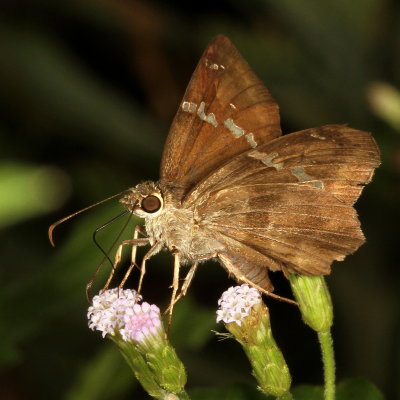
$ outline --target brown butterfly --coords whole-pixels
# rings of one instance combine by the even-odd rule
[[[145,231],[136,226],[134,238],[122,243],[117,251],[115,266],[119,263],[123,244],[133,245],[131,269],[135,266],[136,246],[151,244],[150,249],[142,261],[139,291],[144,277],[146,260],[165,247],[174,255],[173,291],[170,312],[178,298],[185,294],[198,264],[209,259],[216,259],[238,282],[245,282],[265,292],[273,290],[268,272],[281,270],[286,276],[290,273],[313,275],[329,274],[332,262],[354,252],[365,240],[353,205],[380,162],[379,150],[370,134],[341,125],[329,125],[305,130],[281,136],[278,105],[229,40],[223,36],[217,36],[207,47],[195,70],[171,127],[163,152],[159,181],[139,183],[121,201],[132,214],[144,218]],[[179,269],[182,264],[192,265],[179,292]]]

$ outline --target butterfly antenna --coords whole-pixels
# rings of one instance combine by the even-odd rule
[[[66,221],[90,209],[114,198],[119,196],[127,191],[128,190],[124,190],[124,191],[118,193],[114,195],[102,200],[82,209],[71,214],[57,221],[51,225],[50,226],[48,230],[48,234],[49,240],[52,246],[55,247],[55,243],[53,237],[53,232],[56,227]]]
[[[96,235],[98,232],[125,215],[130,211],[126,210],[109,221],[97,228],[93,233],[93,241],[103,254],[104,256],[103,258],[97,267],[92,277],[86,286],[86,297],[89,303],[91,303],[92,299],[90,292],[92,286],[105,261],[108,260],[110,263],[112,268],[107,282],[102,291],[106,290],[114,274],[116,267],[110,258],[109,255],[111,251],[119,241],[123,233],[131,220],[132,213],[127,220],[119,233],[107,251],[104,250],[98,242],[96,238]]]
[[[103,254],[104,258],[102,262],[107,258],[110,263],[113,267],[113,263],[109,257],[109,253],[116,243],[117,242],[115,240],[108,252],[107,252],[103,249],[99,243],[96,238],[97,233],[111,224],[120,218],[126,215],[130,211],[126,210],[121,213],[104,224],[94,230],[92,237],[93,241],[98,248]],[[119,239],[123,231],[125,230],[127,223],[126,223],[122,230],[117,237],[117,241]]]

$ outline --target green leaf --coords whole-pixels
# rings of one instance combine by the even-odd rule
[[[105,400],[116,398],[137,384],[137,380],[133,376],[129,368],[127,368],[120,353],[117,350],[115,346],[105,342],[101,350],[92,358],[88,360],[86,364],[82,365],[72,386],[69,391],[65,394],[64,400],[95,400],[101,398]]]
[[[8,79],[21,71],[18,77],[21,93],[28,98],[34,92],[36,102],[30,106],[36,107],[36,112],[54,126],[62,127],[61,131],[55,128],[51,132],[52,138],[60,133],[100,148],[104,148],[104,144],[114,151],[118,151],[121,156],[139,156],[144,153],[150,158],[158,156],[162,141],[157,137],[159,130],[157,126],[139,106],[119,91],[99,79],[75,58],[62,43],[58,42],[55,37],[40,31],[27,28],[18,28],[1,20],[1,29],[2,37],[7,37],[7,41],[1,41],[2,51],[8,63],[3,67],[1,80]]]
[[[384,397],[380,391],[375,385],[363,378],[359,377],[357,378],[353,378],[347,379],[338,384],[337,389],[337,400],[354,400],[358,399],[367,400],[383,400]]]
[[[382,393],[370,382],[363,378],[350,378],[339,383],[337,386],[336,400],[384,400]],[[295,400],[324,400],[324,390],[322,386],[305,385],[301,385],[293,388],[292,392]]]
[[[198,350],[204,346],[206,342],[212,339],[213,335],[212,331],[216,326],[215,318],[216,320],[215,312],[194,302],[189,292],[189,294],[175,306],[174,310],[173,321],[171,328],[171,342],[179,344],[180,348],[195,350]],[[192,318],[194,314],[196,317]]]
[[[54,210],[64,201],[67,195],[69,187],[66,176],[59,170],[53,167],[29,165],[29,164],[14,162],[4,162],[0,164],[0,186],[2,189],[2,194],[0,197],[0,226],[3,228]]]
[[[304,385],[300,385],[293,388],[292,393],[295,400],[323,400],[324,396],[324,390],[322,386]]]

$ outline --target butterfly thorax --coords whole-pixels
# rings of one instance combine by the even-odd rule
[[[145,225],[146,231],[152,245],[157,242],[168,248],[170,250],[177,249],[185,259],[190,259],[191,247],[195,229],[196,230],[193,218],[193,212],[189,209],[177,208],[171,205],[165,205],[164,209],[157,216],[149,216],[145,218]]]
[[[181,260],[186,262],[208,258],[221,247],[212,234],[202,225],[202,221],[196,220],[193,207],[188,207],[182,206],[178,196],[176,197],[173,189],[158,183],[148,181],[140,184],[130,190],[130,193],[121,200],[124,205],[129,211],[145,220],[145,229],[151,245],[159,242],[160,248],[165,247],[171,251],[176,250],[179,252]]]

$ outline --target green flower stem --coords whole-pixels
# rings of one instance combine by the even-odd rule
[[[330,330],[318,332],[318,336],[320,344],[322,355],[324,367],[325,394],[325,400],[335,400],[335,361],[334,356],[333,343]]]

